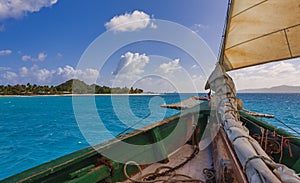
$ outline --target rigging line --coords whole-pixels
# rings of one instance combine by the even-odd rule
[[[260,128],[262,127],[260,126],[248,119],[242,116],[241,115],[241,119],[246,120],[246,121],[251,123],[257,127]],[[243,123],[244,123],[244,122],[243,121]]]
[[[276,120],[285,126],[299,135],[300,135],[300,133],[296,130],[289,126],[284,122],[275,117],[274,119]]]
[[[231,4],[231,0],[228,0],[228,3],[226,15],[225,22],[222,33],[222,38],[221,43],[219,47],[218,59],[220,59],[217,61],[220,61],[221,58],[220,57],[222,56],[222,52],[224,52],[225,46],[224,47],[225,43],[225,39],[227,27],[228,21],[230,16]],[[222,63],[223,65],[223,60]]]
[[[300,133],[297,131],[288,126],[287,124],[275,117],[274,119],[283,124],[287,127],[292,130],[296,133],[300,135]],[[242,119],[247,121],[258,127],[260,127],[260,126],[248,119],[242,116],[241,117]],[[300,140],[300,137],[286,136],[288,137],[283,137],[285,138],[296,139]],[[276,131],[280,128],[276,128],[276,129],[273,130]]]
[[[139,120],[137,121],[133,124],[118,134],[117,136],[119,136],[123,134],[127,131],[132,128],[136,125],[140,123],[145,119],[149,117],[152,113],[153,112],[149,112],[148,114]]]

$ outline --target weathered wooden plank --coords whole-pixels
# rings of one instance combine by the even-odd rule
[[[213,153],[214,167],[216,174],[215,173],[216,182],[224,183],[227,182],[233,182],[237,183],[242,182],[248,182],[248,181],[244,173],[231,145],[223,128],[221,127],[218,132],[216,136],[214,138],[212,145],[213,149]]]
[[[187,175],[194,179],[200,180],[204,182],[205,182],[205,177],[203,173],[203,170],[207,168],[212,168],[212,164],[211,146],[208,146],[207,148],[199,152],[195,157],[182,167],[176,170],[177,175],[178,174],[182,174]],[[170,167],[174,167],[183,162],[193,153],[193,146],[191,145],[186,144],[169,156],[169,162],[165,164],[159,163],[154,163],[149,166],[143,170],[141,175],[139,174],[136,175],[131,178],[135,180],[136,180],[143,176],[156,171],[159,167],[163,167],[165,166]],[[162,179],[166,180],[170,177],[167,176],[165,177],[157,177],[157,179]],[[127,182],[129,183],[131,181],[127,180],[126,180],[122,182]]]
[[[195,99],[196,98],[193,97],[189,98],[185,100],[175,103],[171,104],[164,104],[160,106],[164,108],[169,108],[173,109],[182,110],[189,109],[194,107],[200,105],[200,101]]]

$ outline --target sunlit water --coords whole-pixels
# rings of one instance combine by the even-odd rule
[[[0,97],[0,180],[4,178],[40,164],[91,145],[85,139],[78,126],[75,116],[72,103],[72,97],[56,96],[44,96],[42,97]],[[122,132],[134,124],[140,122],[132,128],[139,128],[177,113],[179,111],[161,108],[160,105],[164,103],[172,103],[186,99],[195,94],[165,94],[157,96],[155,95],[114,96],[112,99],[111,96],[81,96],[81,100],[92,99],[95,103],[97,113],[89,113],[89,107],[85,107],[84,102],[80,106],[88,112],[82,114],[83,118],[88,121],[98,115],[104,124],[105,128],[102,135],[89,142],[94,143],[98,143],[106,140]],[[240,94],[239,97],[243,99],[245,108],[251,110],[264,113],[274,114],[278,118],[284,121],[295,129],[300,131],[300,124],[298,123],[300,116],[300,94]],[[285,127],[281,124],[274,120],[269,120],[273,125]]]

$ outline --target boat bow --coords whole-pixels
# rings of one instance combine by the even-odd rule
[[[281,164],[275,163],[260,146],[258,142],[249,135],[248,129],[244,127],[239,117],[235,85],[232,79],[226,72],[229,71],[261,64],[300,57],[300,4],[299,0],[265,0],[245,1],[231,0],[229,3],[229,8],[224,37],[218,63],[215,69],[209,78],[204,89],[212,89],[215,93],[211,100],[211,104],[212,116],[211,120],[224,128],[228,137],[231,142],[247,176],[249,182],[300,182],[298,175],[291,169]]]

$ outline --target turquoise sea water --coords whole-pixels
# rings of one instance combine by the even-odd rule
[[[72,102],[72,97],[62,96],[46,96],[38,97],[0,97],[0,180],[4,178],[45,162],[88,146],[90,146],[80,131],[74,113]],[[97,96],[92,98],[96,105],[96,114],[85,113],[85,119],[93,119],[93,115],[98,115],[101,119],[107,129],[103,135],[97,137],[93,143],[98,143],[118,134],[141,119],[147,116],[146,120],[142,120],[135,128],[141,127],[177,113],[176,110],[164,109],[159,107],[163,102],[171,103],[186,99],[195,94],[164,94],[166,95],[153,96],[149,95],[145,96],[136,95],[132,96],[114,96],[113,99],[109,96]],[[284,121],[296,130],[300,131],[300,112],[300,94],[240,94],[239,97],[243,99],[245,108],[251,110],[264,113],[275,114],[276,117]],[[274,120],[268,120],[274,125],[280,126],[283,128],[282,124]],[[91,96],[79,96],[81,100],[91,99]],[[91,111],[83,104],[80,106],[87,111]],[[130,110],[125,107],[121,107],[128,103]],[[106,135],[108,131],[110,135]]]
[[[275,119],[268,119],[262,118],[271,124],[282,128],[295,135],[299,136],[300,130],[300,93],[293,93],[291,94],[239,94],[238,96],[243,100],[244,104],[244,108],[253,111],[257,112],[271,114],[276,116],[274,117],[285,123],[290,127],[299,133],[296,133],[288,128],[287,128],[281,123]]]

